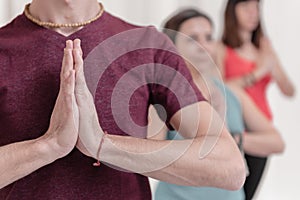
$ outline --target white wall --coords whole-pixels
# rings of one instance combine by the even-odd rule
[[[269,92],[269,97],[275,117],[275,124],[283,134],[287,147],[285,154],[283,156],[274,158],[270,166],[269,174],[267,175],[265,183],[261,191],[261,199],[300,199],[298,181],[300,178],[300,160],[298,155],[299,149],[300,129],[300,125],[297,111],[300,112],[300,100],[299,91],[297,96],[292,100],[288,100],[282,97],[276,88],[272,87]],[[296,85],[299,90],[300,84],[299,78],[300,72],[300,61],[298,55],[300,43],[300,25],[298,20],[300,17],[299,8],[300,10],[300,2],[293,0],[277,1],[275,2],[270,0],[265,2],[264,7],[264,12],[266,28],[269,36],[272,41],[284,67]]]
[[[300,160],[298,155],[300,143],[300,128],[299,111],[300,113],[299,94],[294,99],[290,100],[283,97],[273,85],[268,94],[275,117],[274,122],[276,126],[281,132],[286,142],[287,149],[282,156],[273,156],[269,170],[265,178],[264,184],[257,199],[267,200],[300,199],[298,183],[300,176],[298,169],[300,169]],[[298,77],[300,74],[300,60],[298,57],[300,42],[300,25],[299,21],[300,17],[300,1],[292,0],[279,1],[269,0],[263,1],[263,16],[266,26],[267,33],[271,40],[287,72],[294,82],[297,88],[300,88],[300,82]],[[103,0],[102,2],[107,10],[133,23],[144,25],[149,24],[160,25],[162,20],[180,6],[196,6],[210,14],[214,20],[216,25],[216,35],[220,35],[222,20],[222,15],[224,0],[150,0]],[[31,2],[28,0],[0,0],[0,25],[7,23],[18,13],[22,12],[26,2]]]

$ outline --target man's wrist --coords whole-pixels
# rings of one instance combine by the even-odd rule
[[[61,157],[62,157],[59,152],[58,148],[54,144],[53,138],[42,136],[34,141],[34,148],[36,152],[38,152],[39,157],[46,163],[48,164],[55,161],[56,160]]]
[[[51,133],[49,129],[44,135],[37,139],[36,140],[35,144],[37,148],[43,159],[44,160],[50,163],[54,161],[67,155],[71,150],[71,146],[69,146],[66,144],[62,144],[56,136],[60,134],[58,133],[52,132]]]

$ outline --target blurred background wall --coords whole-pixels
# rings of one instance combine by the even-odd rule
[[[300,199],[299,185],[298,181],[300,178],[300,159],[298,155],[300,152],[300,102],[299,95],[292,99],[287,99],[282,96],[277,88],[272,85],[268,91],[268,95],[274,115],[274,122],[276,126],[281,132],[286,142],[286,152],[282,155],[272,157],[268,173],[266,174],[263,186],[260,188],[260,192],[256,199],[267,200],[293,200]],[[300,88],[300,60],[298,57],[300,42],[300,1],[294,0],[287,0],[283,1],[275,0],[263,0],[262,7],[263,20],[266,32],[272,42],[285,69],[295,84],[298,91]],[[123,18],[132,23],[143,25],[151,24],[160,27],[163,20],[179,7],[196,7],[204,11],[210,15],[215,22],[216,30],[215,38],[219,38],[222,28],[222,19],[225,0],[136,0],[103,0],[102,2],[107,10],[115,15]],[[25,4],[31,0],[0,0],[0,24],[1,26],[9,22],[16,15],[22,13]],[[155,187],[155,181],[151,180],[152,187]]]

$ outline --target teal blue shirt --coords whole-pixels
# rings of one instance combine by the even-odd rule
[[[155,200],[244,200],[245,198],[243,188],[237,191],[230,191],[222,189],[209,187],[196,187],[182,186],[171,184],[164,182],[159,182],[156,189],[155,194]],[[233,93],[227,88],[217,81],[214,81],[216,85],[222,92],[225,98],[227,107],[226,112],[226,121],[228,130],[234,135],[238,134],[242,134],[245,128],[243,121],[242,111],[240,103]],[[168,139],[184,139],[175,131],[168,131]]]

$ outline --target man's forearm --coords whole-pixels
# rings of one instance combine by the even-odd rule
[[[164,181],[181,185],[206,186],[210,186],[219,187],[227,189],[237,189],[242,186],[245,178],[245,168],[242,156],[237,146],[227,130],[223,126],[222,120],[211,107],[206,102],[189,105],[185,107],[172,116],[171,122],[174,127],[186,139],[182,140],[171,140],[173,141],[143,139],[126,136],[104,135],[104,142],[100,150],[100,157],[98,153],[99,144],[101,143],[103,132],[96,127],[94,132],[87,128],[80,137],[90,156],[107,163],[112,167],[138,173]],[[89,137],[86,135],[90,132]]]
[[[231,138],[224,134],[218,138],[218,141],[209,154],[203,158],[200,158],[200,151],[205,139],[214,141],[216,136],[210,136],[206,138],[202,137],[198,137],[192,140],[182,140],[162,141],[110,135],[105,136],[105,141],[102,147],[100,156],[100,160],[120,169],[137,173],[164,181],[180,185],[199,186],[209,186],[218,187],[235,190],[242,186],[244,179],[244,172],[245,170],[241,156],[238,149]],[[239,170],[235,170],[237,165],[240,166]]]
[[[15,143],[0,147],[0,189],[11,183],[29,174],[43,166],[44,166],[54,161],[54,157],[50,156],[49,157],[48,146],[43,143],[40,139],[30,140],[22,142]]]

